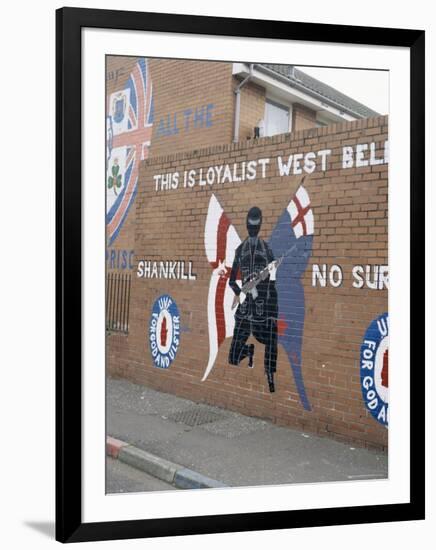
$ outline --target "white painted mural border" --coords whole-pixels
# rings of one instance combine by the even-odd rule
[[[82,169],[83,193],[83,311],[82,412],[83,522],[95,522],[168,517],[239,513],[409,502],[409,420],[410,416],[409,389],[409,318],[410,258],[409,239],[410,229],[409,200],[410,72],[409,50],[405,48],[295,42],[278,40],[235,38],[96,29],[83,29],[83,116],[83,164]],[[334,482],[334,492],[330,483],[323,483],[204,490],[160,492],[123,495],[105,495],[105,291],[104,287],[105,259],[105,169],[104,162],[105,140],[105,54],[239,61],[233,57],[235,52],[244,61],[287,63],[292,59],[293,64],[389,69],[390,73],[390,102],[389,125],[390,153],[389,180],[389,261],[390,281],[389,304],[390,326],[390,369],[389,480]],[[96,222],[101,212],[101,224]]]

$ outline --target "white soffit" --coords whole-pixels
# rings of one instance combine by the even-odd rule
[[[281,81],[254,68],[251,81],[265,88],[267,92],[267,96],[282,102],[286,104],[299,103],[315,111],[320,112],[326,120],[337,121],[352,121],[357,119],[312,96],[294,88]],[[239,75],[243,78],[250,74],[249,65],[244,63],[233,63],[232,75]]]

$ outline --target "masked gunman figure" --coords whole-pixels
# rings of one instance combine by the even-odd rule
[[[258,207],[252,207],[247,214],[247,223],[248,236],[235,251],[235,256],[229,280],[229,284],[235,294],[235,300],[238,305],[235,314],[235,326],[229,356],[229,364],[238,365],[244,358],[248,357],[248,367],[253,368],[254,344],[246,345],[251,333],[258,342],[265,344],[264,367],[270,392],[275,392],[274,375],[276,371],[277,355],[277,328],[278,306],[275,282],[277,266],[271,250],[267,243],[258,236],[262,221],[262,212]],[[242,280],[242,290],[236,281],[237,277]]]

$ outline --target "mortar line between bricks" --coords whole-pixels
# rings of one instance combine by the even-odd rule
[[[229,487],[217,480],[207,477],[200,473],[162,458],[158,456],[138,448],[126,442],[107,436],[106,449],[106,454],[111,457],[131,466],[161,480],[171,484],[180,489],[221,488]],[[117,448],[117,452],[113,452],[115,444]]]

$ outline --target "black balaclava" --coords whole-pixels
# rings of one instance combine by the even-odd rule
[[[247,228],[249,237],[253,238],[257,237],[261,227],[262,221],[262,214],[261,210],[257,207],[253,207],[248,211],[247,218]]]

